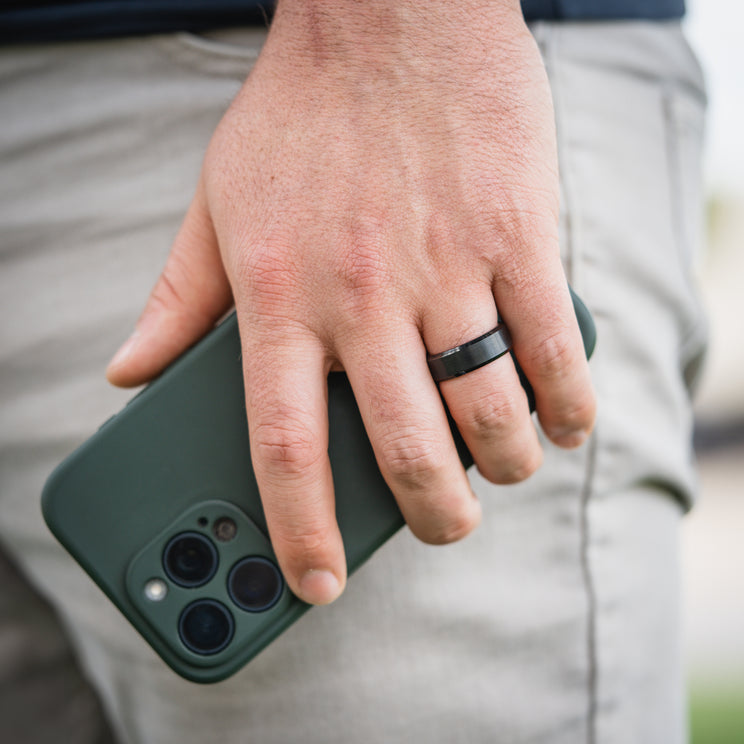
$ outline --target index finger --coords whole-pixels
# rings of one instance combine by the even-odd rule
[[[272,544],[282,571],[292,591],[303,600],[313,604],[326,604],[334,600],[343,590],[346,577],[346,567],[343,543],[336,519],[333,483],[328,455],[328,411],[325,355],[319,341],[309,330],[294,328],[279,334],[275,324],[267,330],[253,318],[250,327],[244,315],[241,330],[246,404],[252,461]]]

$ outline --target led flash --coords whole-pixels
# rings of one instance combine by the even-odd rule
[[[168,592],[168,588],[165,582],[158,578],[153,578],[146,583],[144,590],[145,597],[149,600],[154,602],[158,602],[164,599]]]

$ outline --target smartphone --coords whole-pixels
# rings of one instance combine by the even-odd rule
[[[233,314],[168,368],[54,470],[41,496],[44,518],[54,535],[161,657],[178,674],[197,683],[216,682],[234,673],[310,608],[289,591],[274,554],[251,465],[237,321]],[[343,373],[330,373],[328,381],[329,417],[329,452],[335,489],[337,518],[343,539],[350,574],[405,523],[377,465],[347,378]],[[596,334],[590,312],[572,292],[587,355],[592,355]],[[474,462],[454,424],[450,422],[460,456],[466,468]],[[532,399],[527,380],[521,376],[532,406]]]

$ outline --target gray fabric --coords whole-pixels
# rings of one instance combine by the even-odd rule
[[[24,744],[46,744],[50,742],[72,742],[76,744],[112,744],[115,740],[94,691],[81,673],[69,643],[52,608],[32,588],[6,556],[0,551],[0,719],[0,741]]]
[[[246,30],[240,46],[189,35],[16,49],[0,55],[0,313],[0,537],[27,575],[53,601],[123,743],[254,742],[418,742],[683,743],[686,734],[680,661],[677,536],[680,516],[695,490],[689,443],[691,416],[687,388],[704,347],[704,327],[688,275],[699,229],[699,151],[704,101],[699,69],[676,24],[543,24],[535,26],[555,95],[563,185],[562,246],[569,279],[596,316],[599,340],[592,366],[601,410],[590,444],[577,451],[563,452],[547,444],[544,468],[524,485],[496,488],[472,473],[473,486],[484,503],[484,523],[468,540],[446,547],[425,547],[404,530],[351,579],[345,596],[328,608],[314,610],[233,678],[206,688],[183,681],[168,670],[48,534],[39,515],[39,492],[51,468],[129,397],[106,386],[103,365],[130,329],[159,271],[191,195],[210,133],[256,56],[261,36]]]

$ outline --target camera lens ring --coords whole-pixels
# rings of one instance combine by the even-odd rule
[[[211,540],[199,532],[191,531],[186,531],[177,534],[169,540],[163,551],[162,562],[164,570],[170,580],[180,586],[187,588],[196,588],[207,583],[215,576],[219,563],[219,554]]]
[[[225,605],[215,599],[202,599],[192,602],[184,608],[179,617],[178,626],[178,631],[181,642],[192,652],[203,656],[216,654],[225,649],[233,639],[235,628],[235,622],[231,612]]]
[[[284,579],[279,569],[275,563],[266,557],[253,555],[240,559],[230,570],[227,581],[227,587],[228,593],[233,602],[242,610],[253,613],[265,612],[275,606],[279,600],[284,590]]]

